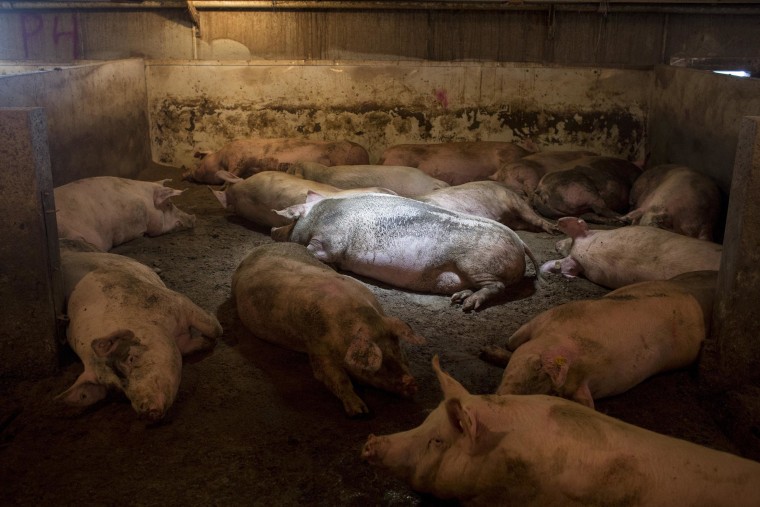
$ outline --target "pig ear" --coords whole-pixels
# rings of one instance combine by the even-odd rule
[[[569,360],[563,355],[559,354],[555,354],[550,351],[547,351],[541,354],[541,362],[542,368],[549,376],[555,388],[560,388],[565,384],[569,368]]]
[[[322,200],[326,197],[312,190],[308,190],[307,193],[306,199],[305,203],[314,203]]]
[[[575,217],[563,217],[558,220],[557,225],[560,231],[573,238],[582,237],[586,236],[589,232],[587,223],[582,219]]]
[[[305,211],[307,207],[303,204],[298,204],[287,207],[281,210],[272,210],[278,215],[290,220],[295,220],[299,218]]]
[[[351,341],[346,353],[344,359],[348,365],[370,372],[375,372],[380,369],[382,362],[382,351],[376,344],[364,336],[358,336]]]
[[[412,344],[419,345],[426,343],[425,338],[415,333],[408,324],[397,318],[393,317],[384,317],[385,322],[394,334],[400,339]]]
[[[438,355],[435,355],[432,360],[433,368],[438,378],[441,388],[446,399],[456,397],[469,395],[469,392],[458,382],[454,378],[450,376],[440,368]]]
[[[237,183],[245,180],[225,170],[220,170],[215,173],[216,176],[226,182],[231,183]]]
[[[270,235],[274,241],[281,242],[286,242],[289,238],[292,230],[294,226],[294,222],[284,226],[276,227],[272,227],[270,231]]]
[[[469,441],[473,446],[477,440],[479,427],[476,415],[472,407],[464,407],[458,398],[447,399],[445,406],[449,420],[455,430],[464,435]]]
[[[583,382],[573,394],[573,399],[578,402],[590,408],[594,409],[594,403],[592,394],[591,394],[589,386],[587,382]]]
[[[70,405],[77,406],[88,406],[102,399],[106,396],[107,390],[106,386],[98,382],[96,376],[91,371],[85,370],[77,379],[74,384],[65,391],[54,398],[60,400]]]
[[[96,339],[90,344],[93,350],[98,357],[106,357],[114,353],[118,349],[119,345],[125,341],[131,341],[134,337],[133,331],[121,329],[105,337]]]
[[[228,206],[228,203],[226,193],[227,192],[215,190],[213,189],[214,188],[208,187],[220,203],[225,210]]]
[[[170,198],[181,194],[183,191],[167,187],[157,187],[154,191],[153,197],[154,205],[157,209],[163,207]]]

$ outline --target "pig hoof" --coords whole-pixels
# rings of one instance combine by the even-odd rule
[[[450,300],[452,304],[462,303],[466,300],[473,294],[473,290],[463,290],[456,293],[452,295]]]
[[[344,401],[344,409],[348,417],[354,418],[361,417],[369,415],[370,411],[366,405],[363,401],[356,399],[358,400],[350,400]]]

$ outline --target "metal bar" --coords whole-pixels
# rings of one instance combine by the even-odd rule
[[[338,10],[527,10],[546,9],[553,5],[558,10],[599,11],[603,5],[607,12],[621,12],[625,11],[650,12],[712,13],[716,14],[757,12],[760,7],[760,0],[671,0],[667,3],[648,0],[608,0],[604,2],[584,0],[522,0],[513,2],[501,0],[374,0],[327,0],[323,1],[309,0],[195,0],[192,5],[201,10]],[[40,1],[21,0],[17,1],[0,1],[0,10],[24,10],[59,9],[104,10],[187,9],[187,2],[182,0],[106,1],[46,0]]]

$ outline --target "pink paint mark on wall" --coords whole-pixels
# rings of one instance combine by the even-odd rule
[[[447,91],[444,89],[437,89],[435,92],[435,99],[444,109],[448,108],[448,102]]]
[[[61,46],[65,50],[70,47],[72,59],[79,58],[78,18],[76,14],[57,14],[52,16],[39,14],[23,13],[19,19],[21,37],[23,42],[24,56],[27,60],[31,56],[37,58],[47,58],[51,55],[46,54],[44,50],[38,50],[33,54],[32,48],[44,48],[46,44],[51,41],[56,53]]]

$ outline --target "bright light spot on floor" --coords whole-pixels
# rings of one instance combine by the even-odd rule
[[[725,70],[721,71],[713,71],[716,73],[734,76],[739,77],[750,77],[750,73],[749,73],[745,71],[734,71]]]

